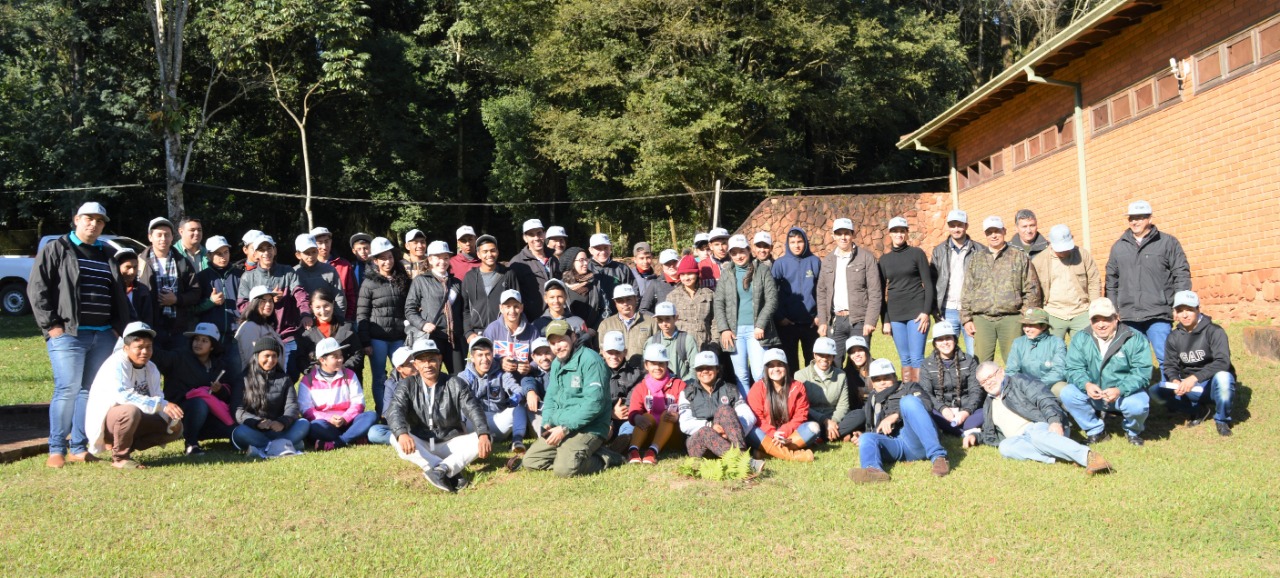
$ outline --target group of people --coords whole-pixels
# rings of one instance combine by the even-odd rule
[[[655,464],[664,450],[715,458],[734,448],[786,460],[811,461],[819,443],[858,443],[861,463],[849,476],[859,482],[887,481],[886,462],[927,459],[940,477],[951,468],[938,435],[957,435],[965,446],[989,444],[1011,459],[1076,462],[1092,474],[1111,467],[1092,447],[1105,439],[1103,414],[1120,413],[1127,439],[1139,446],[1152,397],[1201,424],[1211,410],[1219,434],[1230,435],[1234,374],[1225,332],[1200,310],[1185,255],[1175,238],[1156,229],[1148,202],[1130,204],[1127,229],[1112,249],[1104,276],[1064,224],[1041,236],[1032,211],[1018,211],[1011,240],[1000,216],[983,219],[983,245],[970,238],[967,213],[955,209],[946,216],[948,237],[930,253],[910,244],[910,222],[899,216],[887,222],[888,247],[881,256],[855,244],[852,220],[834,218],[830,251],[816,257],[804,229],[791,228],[777,259],[769,232],[735,236],[720,228],[698,234],[691,250],[655,252],[647,241],[633,245],[631,265],[615,260],[609,235],[592,234],[585,250],[570,244],[564,228],[524,221],[522,250],[503,263],[496,238],[460,226],[453,246],[413,228],[398,247],[388,238],[356,233],[349,238],[352,260],[336,255],[332,231],[320,226],[293,239],[297,266],[280,264],[275,238],[251,229],[234,248],[223,235],[205,238],[198,219],[152,219],[144,253],[114,249],[99,238],[108,220],[106,208],[90,201],[76,212],[73,231],[42,248],[28,287],[36,322],[45,334],[56,385],[50,409],[50,467],[94,458],[109,446],[113,466],[138,468],[131,452],[183,438],[187,454],[200,454],[202,440],[228,439],[239,449],[270,456],[273,448],[330,450],[357,443],[389,444],[442,491],[460,490],[466,465],[491,454],[495,442],[510,443],[509,469],[549,469],[568,477],[623,464]],[[891,336],[902,365],[870,356],[875,332]],[[1084,431],[1084,444],[1068,437],[1072,421]],[[367,362],[373,383],[360,383]]]

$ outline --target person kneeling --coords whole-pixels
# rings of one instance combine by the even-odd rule
[[[470,483],[461,474],[473,460],[487,458],[492,449],[492,442],[482,406],[465,382],[453,379],[441,372],[442,352],[432,339],[418,339],[412,349],[412,362],[417,373],[401,382],[389,407],[387,419],[396,442],[393,446],[399,457],[421,468],[425,477],[433,486],[448,492],[456,492]],[[464,433],[464,419],[475,425],[474,433]]]
[[[182,418],[184,414],[178,404],[166,402],[163,395],[160,372],[151,361],[155,332],[144,322],[132,322],[125,329],[123,336],[124,349],[115,351],[100,368],[90,388],[85,421],[90,454],[103,452],[107,443],[112,445],[112,467],[133,469],[145,467],[132,459],[132,452],[164,445],[183,438]]]
[[[719,359],[715,352],[703,351],[696,354],[693,365],[697,384],[684,387],[678,398],[679,428],[687,436],[686,445],[689,456],[697,458],[705,457],[708,453],[720,458],[731,449],[747,450],[744,432],[752,430],[756,423],[756,418],[740,395],[737,386],[719,379]]]
[[[316,450],[329,450],[350,445],[357,440],[365,436],[378,419],[375,411],[365,411],[363,390],[356,373],[344,366],[343,346],[334,337],[326,337],[315,345],[315,353],[318,364],[305,373],[299,384],[299,404],[303,417],[309,421],[310,438],[314,440]]]
[[[685,382],[673,375],[668,368],[670,360],[664,345],[651,343],[645,347],[643,358],[646,376],[632,391],[629,406],[629,420],[634,427],[628,454],[628,462],[632,464],[642,463],[652,465],[657,463],[659,453],[679,434],[678,399],[686,386]],[[642,457],[640,448],[644,448]]]
[[[977,377],[987,395],[984,406],[984,419],[980,433],[967,433],[962,444],[966,449],[980,443],[996,447],[1003,457],[1018,460],[1030,460],[1052,464],[1057,459],[1074,462],[1085,468],[1087,474],[1092,475],[1112,469],[1110,463],[1099,454],[1066,436],[1064,429],[1066,414],[1048,386],[1024,375],[1017,374],[1007,375],[995,362],[984,362],[977,368]]]
[[[790,379],[786,356],[781,349],[774,348],[764,352],[764,378],[753,385],[748,394],[748,404],[757,418],[758,424],[747,437],[750,443],[772,457],[785,460],[809,462],[813,461],[813,452],[805,448],[816,442],[821,430],[818,424],[808,420],[809,404],[805,387],[801,382]]]
[[[929,395],[917,384],[898,382],[893,362],[882,358],[872,361],[869,372],[872,390],[863,408],[869,424],[876,425],[874,432],[854,436],[855,442],[859,444],[861,467],[850,470],[849,477],[856,483],[887,482],[892,478],[883,468],[883,462],[932,460],[932,474],[942,477],[950,472],[946,451],[939,442],[937,430],[926,403]]]

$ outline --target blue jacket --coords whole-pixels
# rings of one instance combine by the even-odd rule
[[[777,285],[778,307],[774,318],[778,320],[787,319],[798,325],[806,326],[812,324],[816,316],[816,293],[817,281],[821,267],[821,260],[810,251],[809,241],[804,230],[799,227],[793,227],[788,232],[787,238],[793,233],[798,233],[804,240],[804,247],[799,255],[792,253],[785,237],[783,241],[788,250],[772,265],[772,273]]]

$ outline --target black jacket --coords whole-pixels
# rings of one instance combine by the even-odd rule
[[[1178,240],[1171,235],[1162,233],[1153,225],[1140,247],[1131,231],[1127,230],[1112,247],[1106,266],[1105,293],[1114,303],[1123,321],[1140,322],[1154,320],[1172,321],[1172,300],[1175,293],[1191,289],[1191,277],[1188,261]]]
[[[415,341],[422,336],[422,328],[428,323],[434,324],[436,329],[431,335],[431,339],[449,344],[456,348],[466,348],[466,341],[464,331],[464,301],[461,291],[461,282],[451,276],[446,276],[443,281],[430,274],[417,276],[411,284],[405,303],[405,317],[409,322],[409,330]],[[453,335],[446,335],[447,325],[446,306],[453,320]],[[451,291],[456,294],[452,304],[448,303],[448,296]]]
[[[154,298],[150,290],[146,285],[135,282],[132,291],[126,290],[128,299],[131,309],[130,314],[132,319],[144,322],[150,326],[153,322],[153,315],[155,308]]]
[[[159,293],[157,289],[156,271],[149,265],[153,250],[148,247],[138,258],[138,275],[137,282],[146,285],[151,291],[154,305],[152,314],[154,322],[151,327],[159,332],[164,331],[175,333],[186,331],[194,325],[191,318],[192,309],[201,302],[200,288],[196,280],[196,273],[190,261],[174,250],[170,249],[170,257],[174,259],[177,278],[176,302],[173,306],[177,316],[170,321],[163,316],[164,307],[160,303]]]
[[[155,349],[151,360],[158,368],[164,379],[163,390],[166,401],[177,403],[185,400],[188,392],[202,386],[209,386],[214,380],[227,385],[231,388],[223,388],[214,395],[226,402],[230,403],[242,385],[240,369],[233,366],[226,356],[211,356],[211,365],[207,369],[189,349],[181,351],[171,351]]]
[[[427,387],[417,375],[404,379],[397,388],[386,417],[394,439],[403,434],[409,434],[424,440],[446,441],[465,433],[464,418],[472,424],[479,435],[488,435],[487,419],[481,405],[466,382],[441,373],[436,387]]]
[[[972,415],[982,405],[985,393],[976,377],[979,361],[957,348],[952,368],[944,369],[940,356],[935,352],[925,359],[922,365],[920,379],[920,387],[929,394],[933,408],[948,407],[962,409]]]
[[[688,384],[682,392],[689,407],[689,412],[692,417],[701,420],[712,421],[720,406],[725,405],[734,410],[739,401],[739,392],[737,386],[718,379],[712,392],[707,392],[701,384],[697,383]]]
[[[933,409],[932,401],[929,395],[915,382],[899,382],[883,393],[878,393],[869,387],[863,410],[867,417],[866,428],[868,432],[874,432],[884,418],[890,415],[899,413],[901,398],[907,395],[913,395],[919,398],[929,410]],[[902,423],[901,416],[892,428],[895,435],[900,431]]]
[[[602,266],[592,258],[589,263],[589,270],[596,273],[609,277],[612,281],[612,285],[629,284],[637,289],[637,294],[640,294],[639,288],[636,282],[635,275],[631,268],[624,263],[611,259]],[[612,299],[612,293],[608,296]]]
[[[625,404],[629,404],[631,391],[643,378],[645,374],[644,370],[633,365],[629,362],[624,362],[617,368],[610,368],[610,406],[615,405],[620,399]]]
[[[486,294],[481,269],[477,267],[468,272],[462,280],[462,292],[464,304],[464,335],[483,334],[485,328],[500,315],[500,300],[502,292],[508,289],[520,289],[518,281],[514,272],[508,267],[498,264],[495,269],[498,277],[491,292]]]
[[[516,276],[524,307],[524,315],[526,319],[534,319],[541,315],[545,309],[542,293],[542,287],[549,280],[553,278],[558,279],[561,274],[560,264],[557,258],[551,254],[550,249],[544,249],[544,253],[548,255],[548,263],[545,268],[527,246],[509,262],[509,267]]]
[[[342,351],[344,359],[344,367],[353,371],[358,377],[362,377],[365,357],[364,352],[365,343],[360,340],[354,325],[336,316],[336,310],[332,323],[331,334],[340,344],[346,346]],[[314,354],[316,345],[325,338],[318,326],[314,325],[294,339],[298,350],[292,355],[288,374],[292,380],[296,380],[311,369],[317,362]]]
[[[1034,423],[1042,422],[1062,424],[1066,424],[1066,413],[1047,385],[1023,374],[1006,375],[1001,393],[1001,398],[1006,408],[1025,419]],[[981,441],[984,445],[997,446],[1005,437],[995,426],[991,407],[993,398],[986,396],[984,390],[984,418]]]
[[[1166,381],[1179,380],[1193,374],[1198,382],[1207,384],[1217,372],[1235,373],[1232,363],[1228,338],[1224,330],[1207,315],[1201,314],[1194,330],[1188,332],[1182,325],[1175,325],[1166,342],[1165,362],[1160,367]]]
[[[60,325],[68,336],[77,336],[79,324],[79,264],[75,249],[68,234],[46,243],[36,257],[28,280],[27,294],[36,324],[47,338],[49,328]],[[115,257],[115,249],[103,242],[102,248],[114,280],[112,298],[113,305],[110,324],[117,333],[122,333],[131,319],[129,302],[118,272],[118,263]]]
[[[587,326],[593,329],[598,328],[601,321],[615,313],[611,296],[615,281],[606,275],[596,273],[593,281],[582,289],[583,293],[579,293],[573,290],[568,290],[566,294],[566,301],[570,312],[584,320]]]
[[[362,344],[369,344],[372,340],[391,341],[400,341],[404,339],[405,304],[409,288],[408,278],[396,276],[391,279],[384,277],[371,268],[365,272],[365,279],[360,289],[357,305],[357,333]]]
[[[300,408],[297,402],[294,382],[278,367],[267,376],[267,409],[262,413],[255,413],[244,407],[244,399],[245,387],[241,387],[233,391],[232,405],[234,409],[236,422],[245,426],[256,429],[259,422],[264,419],[279,421],[287,430],[300,416]]]

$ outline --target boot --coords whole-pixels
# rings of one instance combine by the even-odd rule
[[[812,462],[814,458],[811,450],[793,450],[779,444],[770,437],[766,437],[761,443],[762,449],[770,456],[774,458],[789,461]]]
[[[1086,473],[1091,476],[1100,473],[1109,471],[1113,468],[1110,463],[1097,452],[1089,451],[1087,455]]]
[[[793,432],[787,439],[786,446],[788,449],[795,450],[800,450],[806,448],[806,442],[797,432]]]
[[[903,367],[903,381],[914,383],[918,383],[920,378],[920,368]]]

